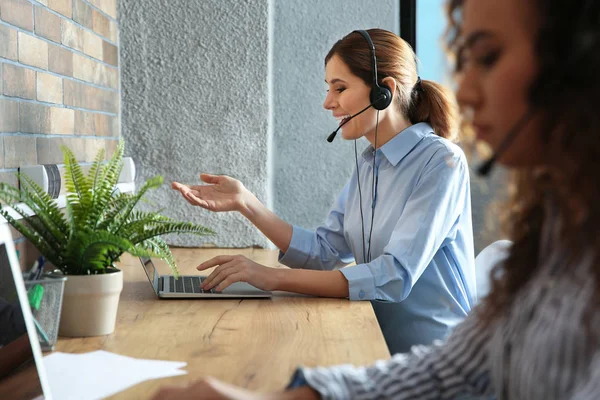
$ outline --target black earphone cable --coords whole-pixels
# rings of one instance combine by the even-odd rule
[[[373,181],[372,194],[372,211],[370,227],[368,243],[367,258],[367,262],[371,262],[371,248],[374,217],[377,196],[378,176],[378,170],[376,174],[377,141],[378,131],[379,113],[379,109],[377,112],[377,119],[376,124],[374,146],[372,172]],[[362,209],[362,202],[361,207]]]
[[[364,220],[362,206],[362,196],[360,182],[359,167],[358,163],[357,140],[359,139],[355,139],[354,141],[355,159],[356,163],[357,181],[359,196],[359,203],[361,219],[362,244],[363,250],[363,260],[366,264],[366,258],[365,237]]]

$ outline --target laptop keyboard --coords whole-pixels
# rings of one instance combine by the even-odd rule
[[[176,293],[217,293],[214,288],[208,291],[203,290],[200,286],[201,283],[204,279],[204,277],[194,276],[181,276],[176,280],[173,276],[169,276],[169,287],[171,288],[171,292]]]

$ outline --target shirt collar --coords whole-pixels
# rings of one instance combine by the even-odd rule
[[[395,166],[406,156],[407,156],[424,137],[434,133],[432,128],[427,122],[421,122],[407,128],[396,135],[389,141],[379,148],[379,152],[385,156],[389,163]],[[366,162],[372,160],[373,154],[373,149],[372,145],[369,145],[362,154],[362,155]]]

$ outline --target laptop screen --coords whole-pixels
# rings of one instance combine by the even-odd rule
[[[139,257],[139,258],[150,281],[155,291],[158,294],[157,288],[155,286],[155,281],[156,269],[151,259],[152,258],[143,257]]]
[[[17,284],[24,285],[20,281],[16,283],[13,273],[7,251],[6,243],[0,243],[0,399],[33,399],[43,394],[41,381],[34,361],[32,344],[29,338],[26,323],[26,316],[23,311],[17,290]],[[36,345],[38,339],[35,334]]]

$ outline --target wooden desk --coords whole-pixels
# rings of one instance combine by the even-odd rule
[[[343,299],[314,298],[281,293],[269,300],[158,300],[137,259],[124,255],[120,266],[124,272],[124,287],[121,296],[115,332],[109,336],[86,338],[59,338],[56,351],[79,353],[101,349],[133,357],[187,362],[187,375],[144,382],[116,395],[115,399],[147,398],[163,384],[184,384],[205,376],[213,376],[229,383],[261,391],[281,390],[288,382],[297,365],[311,366],[350,363],[358,365],[367,364],[390,356],[370,302],[353,302]],[[278,266],[276,251],[253,249],[172,249],[180,270],[183,274],[196,274],[195,265],[219,254],[243,254],[256,261],[269,266]],[[158,264],[161,274],[169,271],[164,264]],[[103,372],[110,379],[110,371]]]

